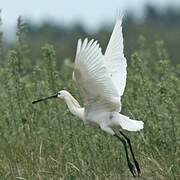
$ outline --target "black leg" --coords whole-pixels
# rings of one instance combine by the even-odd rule
[[[114,136],[117,138],[123,143],[125,150],[126,157],[129,169],[133,176],[134,177],[136,177],[137,174],[136,173],[135,168],[132,162],[130,161],[128,153],[126,141],[122,138],[120,137],[116,134]]]
[[[129,146],[131,154],[132,154],[133,160],[135,164],[138,174],[139,177],[141,173],[141,171],[139,165],[139,164],[136,159],[133,151],[130,139],[121,131],[119,131],[121,135],[125,138]]]

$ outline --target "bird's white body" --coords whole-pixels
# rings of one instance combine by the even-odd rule
[[[87,110],[83,107],[81,107],[77,101],[68,91],[62,90],[60,93],[59,97],[64,99],[68,107],[68,108],[72,114],[82,119],[85,124],[89,124],[95,126],[95,125],[99,125],[102,130],[110,134],[114,135],[115,133],[115,131],[113,130],[121,128],[130,131],[138,131],[142,129],[143,129],[143,123],[142,121],[132,120],[128,117],[119,113],[118,111],[113,111],[109,112],[101,110],[93,109],[95,110]]]
[[[92,40],[88,42],[88,39],[85,39],[82,43],[81,38],[78,42],[75,60],[75,65],[73,75],[73,79],[76,83],[83,101],[85,107],[81,107],[75,98],[68,92],[64,90],[60,91],[58,97],[63,98],[65,101],[71,113],[83,120],[86,123],[99,125],[101,129],[110,134],[114,135],[115,133],[114,129],[121,128],[130,131],[140,131],[143,127],[143,121],[132,120],[128,117],[120,114],[121,108],[121,97],[123,94],[125,88],[126,82],[127,73],[126,69],[127,65],[126,60],[123,53],[123,37],[122,32],[121,19],[116,21],[116,23],[112,34],[105,53],[103,56],[101,49],[97,43],[97,41]]]

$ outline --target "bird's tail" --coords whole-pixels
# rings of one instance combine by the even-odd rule
[[[121,114],[119,114],[118,122],[123,129],[130,131],[141,131],[139,130],[143,129],[144,123],[143,121],[133,120],[128,117]]]

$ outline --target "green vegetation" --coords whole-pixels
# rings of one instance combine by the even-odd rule
[[[77,89],[71,79],[72,69],[63,62],[63,57],[69,57],[73,60],[72,54],[75,53],[75,44],[80,34],[83,38],[86,34],[80,27],[76,32],[66,34],[70,39],[63,38],[56,50],[51,44],[45,44],[36,35],[37,40],[32,43],[31,38],[27,31],[27,26],[19,17],[17,28],[17,41],[13,44],[11,49],[7,50],[2,39],[2,33],[0,33],[0,55],[1,59],[0,74],[0,162],[0,179],[5,179],[52,180],[60,179],[71,180],[77,179],[114,180],[128,180],[133,178],[127,167],[124,151],[122,144],[110,135],[104,133],[98,129],[85,126],[82,122],[69,113],[64,103],[59,100],[54,100],[32,105],[31,102],[40,97],[51,94],[59,90],[64,89],[71,91],[74,96],[79,99],[79,95]],[[133,118],[139,119],[145,121],[145,128],[139,133],[127,133],[132,141],[135,153],[142,169],[142,176],[138,179],[151,180],[176,180],[180,179],[180,114],[179,110],[180,104],[178,93],[180,90],[180,81],[179,77],[180,67],[179,63],[172,63],[165,48],[163,41],[157,41],[148,46],[149,42],[141,35],[135,48],[133,53],[129,54],[128,65],[128,77],[126,90],[123,99],[123,113]],[[109,32],[104,32],[101,36],[96,34],[95,37],[100,37],[100,42]],[[61,54],[65,49],[65,53],[56,56],[59,46]],[[71,44],[64,42],[71,42]]]

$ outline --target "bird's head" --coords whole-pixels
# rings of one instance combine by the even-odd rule
[[[36,104],[35,103],[50,99],[58,98],[63,99],[65,99],[69,94],[66,90],[62,90],[57,93],[53,95],[46,97],[44,97],[35,101],[32,102],[32,104]]]
[[[69,94],[70,93],[65,90],[62,90],[57,93],[57,98],[63,99],[67,97]]]

